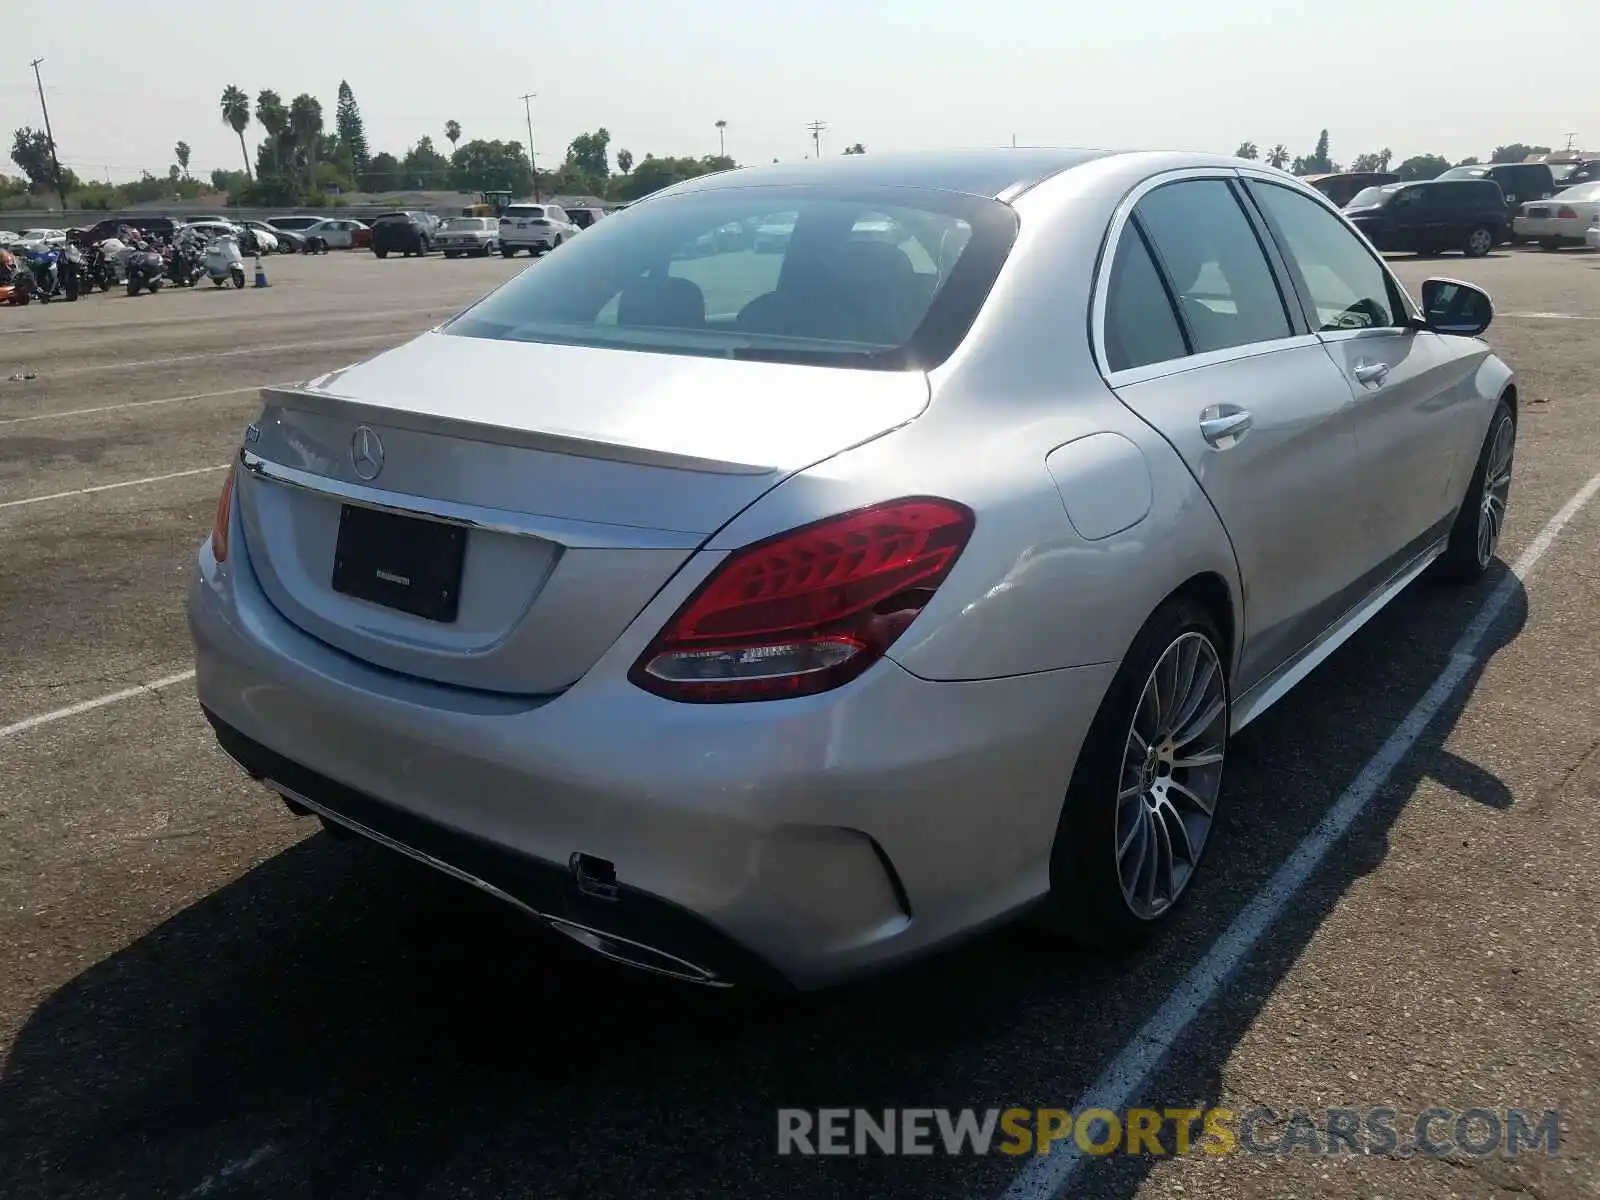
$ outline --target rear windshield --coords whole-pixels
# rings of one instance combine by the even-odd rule
[[[615,215],[487,297],[445,329],[455,335],[734,358],[890,369],[927,368],[944,359],[966,334],[1014,240],[1017,220],[1009,206],[970,195],[914,189],[729,188],[654,198]]]
[[[1381,206],[1385,201],[1385,197],[1393,193],[1393,187],[1374,186],[1365,188],[1355,194],[1344,207],[1353,209],[1357,208]]]
[[[1489,177],[1489,168],[1482,166],[1458,166],[1442,173],[1436,178],[1443,179],[1480,179]]]
[[[381,223],[410,222],[412,218],[411,214],[403,212],[382,214],[374,218],[373,224]]]
[[[489,229],[493,226],[493,222],[487,218],[473,217],[457,217],[444,220],[441,226],[441,230],[454,232],[461,231],[480,231]]]
[[[530,218],[542,218],[545,214],[542,206],[514,205],[505,208],[505,215],[509,217]]]

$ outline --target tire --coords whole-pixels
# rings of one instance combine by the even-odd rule
[[[502,245],[500,248],[500,253],[503,258],[508,259],[512,258],[515,253],[515,248],[510,246]]]
[[[386,259],[388,253],[388,249],[375,249],[374,252],[375,256],[380,260]]]
[[[1462,253],[1469,258],[1485,257],[1493,248],[1495,241],[1493,231],[1486,227],[1480,226],[1474,228],[1469,231],[1462,245]]]
[[[1432,575],[1440,581],[1462,584],[1471,583],[1481,578],[1488,570],[1495,557],[1509,499],[1514,459],[1516,424],[1510,408],[1503,399],[1497,405],[1466,492],[1452,528],[1446,550],[1433,565]]]
[[[1136,636],[1104,696],[1084,742],[1066,794],[1051,857],[1050,892],[1038,915],[1051,930],[1082,945],[1104,949],[1140,945],[1159,931],[1187,893],[1212,832],[1221,791],[1231,709],[1225,645],[1213,616],[1197,602],[1180,596],[1161,605]],[[1176,847],[1180,830],[1191,850],[1182,864],[1176,852],[1165,855],[1167,870],[1163,879],[1162,847]],[[1166,701],[1167,721],[1149,698],[1152,687],[1177,694]],[[1172,742],[1172,723],[1189,738]],[[1205,762],[1184,764],[1180,750]],[[1148,738],[1148,754],[1138,748]]]
[[[163,280],[159,279],[152,279],[148,285],[149,290],[152,294],[156,293],[161,289]]]
[[[446,259],[454,259],[458,257],[460,252],[455,250],[447,249],[443,251],[443,257]]]
[[[134,297],[138,295],[140,291],[140,282],[136,279],[130,278],[127,283],[126,289],[128,297]]]
[[[1553,238],[1548,238],[1540,241],[1539,245],[1542,250],[1549,252],[1556,252],[1562,250],[1562,244],[1560,240]]]

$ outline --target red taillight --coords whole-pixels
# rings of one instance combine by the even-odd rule
[[[841,686],[879,659],[925,606],[949,572],[971,535],[975,517],[965,506],[939,499],[916,497],[884,503],[801,527],[733,552],[689,598],[635,664],[629,676],[640,687],[670,699],[699,702],[762,700],[808,695]]]
[[[229,548],[229,534],[231,523],[231,506],[235,483],[235,466],[230,465],[218,501],[211,536],[211,547],[213,556],[218,563],[226,562]]]
[[[1566,206],[1562,206],[1557,209],[1556,217],[1564,219],[1575,219],[1579,216],[1576,211],[1570,207]]]

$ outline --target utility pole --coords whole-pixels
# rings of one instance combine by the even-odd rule
[[[39,68],[44,59],[40,57],[30,61],[36,76],[36,82],[42,110],[56,188],[63,212],[67,207],[67,202],[62,175],[52,131]]]
[[[826,131],[828,127],[826,122],[817,119],[807,125],[813,139],[815,155],[819,160],[821,155],[820,144],[821,134]]]
[[[533,127],[531,117],[531,100],[537,97],[537,93],[529,93],[519,97],[524,101],[529,141],[528,146],[528,153],[530,164],[530,169],[533,175],[533,198],[537,203],[540,199],[540,195],[535,158]]]
[[[1568,151],[1572,151],[1577,134],[1574,132],[1565,134],[1567,140],[1566,149]]]

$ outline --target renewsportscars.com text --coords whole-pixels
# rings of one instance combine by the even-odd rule
[[[1114,1110],[1089,1108],[1074,1112],[1064,1109],[779,1109],[777,1150],[780,1155],[1040,1155],[1071,1147],[1090,1155],[1254,1154],[1267,1156],[1344,1154],[1440,1157],[1461,1154],[1479,1157],[1535,1151],[1558,1154],[1562,1115],[1554,1110],[1429,1108],[1408,1117],[1389,1107],[1297,1109],[1281,1114],[1266,1106],[1243,1111],[1222,1108],[1172,1107]]]

